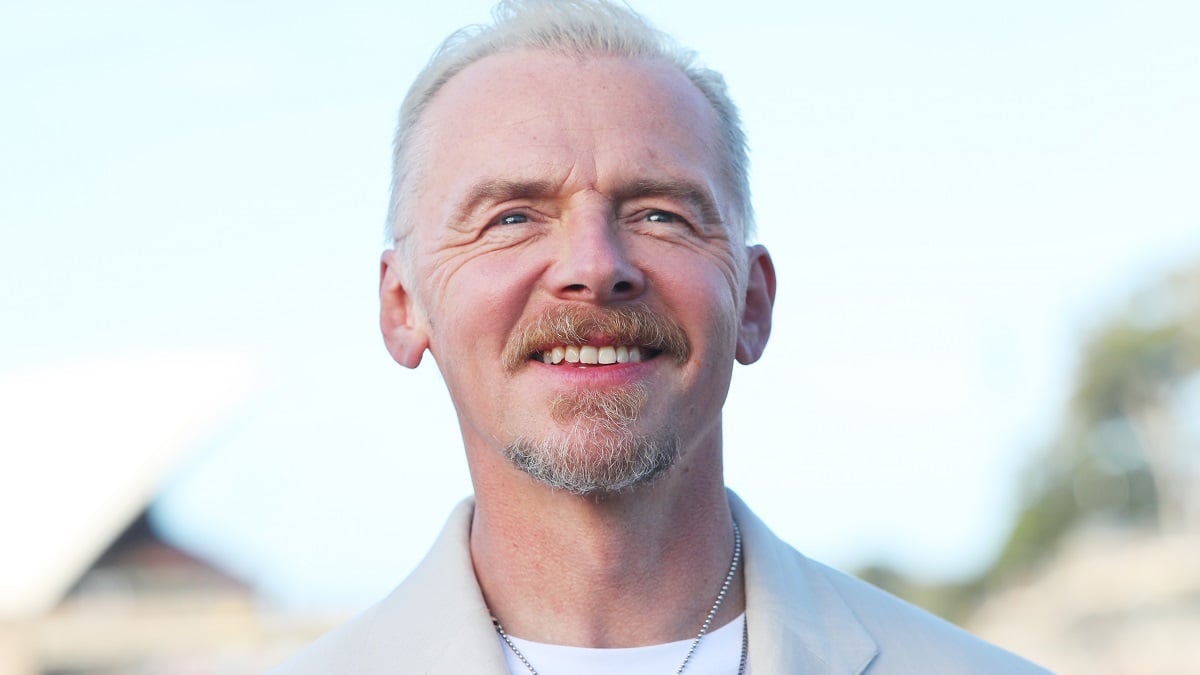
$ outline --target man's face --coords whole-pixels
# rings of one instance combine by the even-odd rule
[[[624,486],[607,475],[640,463],[643,480],[655,476],[677,451],[686,454],[699,445],[720,449],[720,414],[735,357],[754,361],[766,339],[739,351],[748,272],[747,249],[729,216],[737,211],[721,178],[717,117],[700,92],[678,70],[662,62],[598,56],[581,59],[540,51],[520,51],[487,57],[454,76],[436,96],[422,118],[413,196],[405,211],[412,228],[408,261],[384,258],[390,266],[410,265],[407,292],[421,337],[437,361],[455,403],[468,453],[502,452],[534,475],[564,462],[582,468],[598,489]],[[754,266],[770,267],[757,248]]]

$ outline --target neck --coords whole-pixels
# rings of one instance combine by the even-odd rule
[[[471,534],[471,552],[476,574],[489,607],[511,635],[541,642],[585,647],[633,647],[693,638],[697,634],[728,572],[734,549],[733,525],[721,477],[719,448],[705,464],[716,469],[709,472],[677,466],[656,483],[602,498],[576,496],[535,484],[522,474],[516,476],[519,486],[492,483],[511,483],[512,472],[475,472],[492,477],[487,481],[476,480],[476,505]],[[737,617],[744,605],[740,570],[710,628],[716,629]]]

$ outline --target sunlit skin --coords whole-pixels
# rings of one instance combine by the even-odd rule
[[[733,537],[721,470],[721,412],[735,359],[749,364],[761,355],[769,330],[775,278],[764,249],[743,244],[727,187],[722,183],[715,114],[698,90],[679,71],[662,62],[598,56],[583,59],[536,51],[520,51],[483,58],[456,76],[438,93],[423,119],[416,189],[406,212],[414,225],[408,257],[385,253],[381,289],[383,330],[390,351],[401,364],[414,367],[427,349],[437,361],[457,410],[476,494],[471,546],[476,573],[489,605],[514,635],[536,640],[591,646],[634,646],[693,637],[729,563]],[[512,439],[568,434],[582,421],[555,422],[548,403],[556,392],[623,387],[635,381],[649,394],[634,426],[637,433],[678,435],[681,459],[661,480],[607,498],[581,497],[547,488],[509,465],[501,451]],[[501,358],[516,328],[547,308],[564,302],[599,307],[639,303],[681,325],[692,347],[684,363],[663,357],[605,366],[549,365],[533,360],[513,370]],[[716,621],[720,626],[742,611],[740,582]],[[593,335],[590,344],[610,344],[610,336]]]

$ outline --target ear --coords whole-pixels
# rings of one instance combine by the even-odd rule
[[[409,289],[404,286],[401,255],[394,249],[388,249],[382,254],[380,276],[380,325],[385,345],[395,361],[408,368],[417,368],[425,351],[429,346],[429,335],[423,315]]]
[[[773,305],[775,297],[776,285],[775,271],[769,254],[763,245],[747,246],[748,268],[748,277],[744,307],[739,328],[735,355],[738,362],[748,365],[758,360],[764,351],[771,329]]]

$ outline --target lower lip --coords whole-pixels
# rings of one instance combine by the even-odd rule
[[[564,379],[581,386],[600,386],[625,384],[644,376],[649,368],[653,368],[658,359],[658,357],[634,363],[622,363],[603,365],[583,365],[566,363],[555,365],[546,364],[542,362],[531,360],[530,364],[535,372],[560,379]]]

